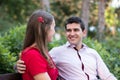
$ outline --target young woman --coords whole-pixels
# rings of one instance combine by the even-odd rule
[[[22,76],[23,80],[56,80],[58,76],[58,72],[54,64],[54,63],[48,53],[48,51],[47,46],[48,42],[52,41],[52,38],[55,32],[54,28],[55,26],[55,21],[53,16],[49,13],[41,10],[36,10],[38,11],[33,12],[33,14],[31,15],[27,24],[26,32],[25,37],[23,48],[21,55],[21,60],[23,60],[25,65],[26,65],[26,68],[25,73],[22,74]]]

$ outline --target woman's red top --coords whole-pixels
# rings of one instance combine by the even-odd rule
[[[48,64],[47,60],[43,57],[38,49],[33,47],[31,47],[26,49],[22,52],[21,59],[25,62],[26,68],[26,70],[24,74],[22,75],[23,79],[24,80],[34,80],[33,77],[38,74],[41,73],[47,72],[49,75],[51,79],[52,80],[56,80],[58,76],[58,71],[54,64],[52,60],[51,60],[53,64],[52,66],[49,64]]]

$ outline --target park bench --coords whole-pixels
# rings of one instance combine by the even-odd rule
[[[17,73],[7,73],[5,74],[0,74],[0,80],[22,80],[22,78],[21,74]]]

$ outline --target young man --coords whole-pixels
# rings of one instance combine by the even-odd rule
[[[68,19],[67,20],[65,25],[66,35],[68,42],[65,44],[61,46],[53,48],[50,52],[49,52],[59,71],[59,75],[65,79],[66,80],[98,80],[98,77],[96,76],[99,76],[101,80],[117,80],[110,72],[106,65],[105,64],[102,59],[99,55],[95,50],[90,48],[82,42],[83,37],[87,36],[86,35],[86,32],[85,27],[82,21],[79,17],[71,17]],[[19,66],[22,61],[18,61],[17,68],[19,72],[22,70]],[[25,69],[24,67],[23,69]]]

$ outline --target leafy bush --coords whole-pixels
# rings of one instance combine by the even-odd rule
[[[4,33],[4,35],[2,36],[0,36],[0,73],[13,72],[14,70],[13,71],[13,66],[16,61],[18,58],[18,54],[20,51],[22,47],[23,40],[25,29],[25,25],[21,26],[22,27],[17,26],[15,27],[10,29],[8,32]]]
[[[16,59],[16,57],[15,57],[11,54],[10,53],[7,48],[6,48],[2,45],[0,43],[0,74],[3,73],[8,72],[12,72],[13,70],[12,71],[14,62]]]

